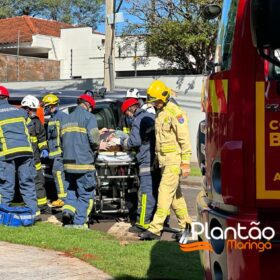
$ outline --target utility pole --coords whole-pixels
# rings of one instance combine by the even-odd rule
[[[20,30],[18,31],[17,42],[17,81],[19,81],[20,75],[20,56],[19,58],[20,50]]]
[[[114,68],[115,54],[115,0],[106,0],[106,20],[105,41],[105,48],[104,69],[104,87],[106,87],[108,91],[110,91],[114,89],[115,67]],[[108,16],[111,16],[109,15],[113,15],[113,22],[111,25],[108,21]]]

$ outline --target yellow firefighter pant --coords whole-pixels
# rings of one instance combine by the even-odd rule
[[[166,218],[170,211],[170,206],[175,213],[178,220],[179,227],[182,231],[186,228],[186,223],[191,223],[191,218],[189,217],[186,202],[182,194],[180,184],[179,186],[180,170],[180,165],[172,165],[170,166],[164,166],[162,169],[162,177],[159,188],[158,201],[157,205],[157,209],[152,222],[148,230],[153,233],[159,235],[163,227],[164,222]]]

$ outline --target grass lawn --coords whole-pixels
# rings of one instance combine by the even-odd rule
[[[105,233],[91,230],[87,231],[70,229],[65,229],[58,226],[46,223],[38,223],[34,226],[29,228],[12,228],[0,226],[0,240],[15,243],[29,245],[61,251],[69,255],[77,257],[108,273],[117,279],[203,279],[202,269],[200,263],[198,252],[188,253],[181,252],[177,243],[161,241],[159,242],[137,242],[126,244]]]
[[[201,171],[199,167],[193,167],[192,165],[191,169],[190,176],[202,176]]]

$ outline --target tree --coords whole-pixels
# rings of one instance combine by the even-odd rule
[[[146,33],[146,42],[150,47],[152,53],[165,61],[165,67],[169,69],[183,69],[188,73],[197,74],[202,73],[205,66],[205,62],[210,59],[213,53],[214,55],[217,32],[218,20],[206,21],[201,16],[201,7],[209,2],[208,0],[145,0],[143,1],[129,1],[131,6],[129,12],[139,18],[142,23],[130,24],[126,32],[132,32],[137,34]]]
[[[8,0],[0,0],[0,18],[4,18],[22,15],[28,12],[30,16],[39,17],[75,24],[82,24],[90,26],[96,29],[97,23],[102,20],[101,12],[104,0],[94,0],[96,1],[88,0],[27,0],[24,1],[20,0],[16,0],[12,1]]]

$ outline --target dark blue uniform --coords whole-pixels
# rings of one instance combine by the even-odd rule
[[[7,100],[0,100],[0,199],[1,203],[8,205],[12,202],[15,191],[15,173],[17,172],[20,188],[21,195],[26,206],[32,209],[33,213],[35,214],[37,210],[37,205],[34,179],[36,174],[36,171],[33,158],[33,153],[30,141],[30,139],[26,123],[27,115],[25,111],[17,108],[9,104]]]
[[[51,114],[51,117],[48,123],[48,136],[49,158],[53,160],[53,166],[52,171],[57,190],[57,194],[59,199],[65,200],[68,186],[68,182],[65,179],[64,166],[63,168],[62,150],[60,136],[60,130],[61,124],[63,119],[69,115],[59,110]]]
[[[139,197],[137,215],[137,220],[136,224],[141,227],[147,229],[153,217],[156,207],[157,193],[160,177],[159,170],[154,170],[153,165],[155,157],[155,115],[139,108],[135,113],[131,131],[128,138],[122,141],[121,142],[122,146],[128,149],[135,148],[139,149],[136,156],[139,164],[139,172],[140,182]]]
[[[92,209],[93,203],[93,192],[96,185],[96,173],[94,165],[97,151],[100,143],[100,136],[95,117],[92,113],[90,113],[81,106],[77,106],[77,108],[66,118],[62,122],[61,131],[63,150],[63,160],[66,179],[69,184],[63,212],[74,216],[74,225],[83,225],[87,222],[87,218]]]

